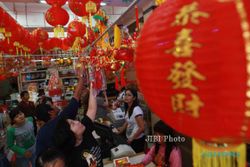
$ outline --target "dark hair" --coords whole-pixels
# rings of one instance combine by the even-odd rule
[[[127,103],[124,104],[125,109],[126,113],[127,111],[129,115],[129,117],[132,115],[133,111],[136,106],[139,106],[139,102],[138,97],[137,90],[133,88],[127,88],[125,91],[125,95],[127,91],[130,91],[135,99],[133,102],[131,107],[130,107],[129,111],[126,110],[128,110],[128,106],[129,107]]]
[[[13,109],[12,109],[9,114],[10,120],[11,120],[11,124],[14,124],[14,118],[20,113],[24,113],[19,109],[21,108],[17,107]]]
[[[51,118],[50,119],[49,111],[53,110],[53,109],[50,105],[42,103],[43,104],[39,104],[36,108],[35,111],[35,115],[38,121],[39,120],[44,121],[44,122],[48,122]]]
[[[154,128],[154,132],[157,132],[162,134],[168,136],[174,137],[174,129],[173,129],[162,121],[161,120],[159,121],[155,124],[153,130]],[[170,164],[169,159],[171,152],[174,146],[175,148],[176,146],[174,142],[169,142],[169,140],[166,141],[165,158],[165,162],[167,165],[168,167]],[[155,156],[158,152],[160,147],[160,144],[159,143],[155,143]]]
[[[56,147],[65,153],[68,152],[70,152],[75,145],[76,141],[76,138],[73,132],[71,131],[69,123],[67,121],[66,117],[62,116],[58,121],[55,130],[54,129],[53,141]]]
[[[45,95],[44,89],[40,89],[38,92],[38,97]]]
[[[26,95],[24,94],[29,94],[28,91],[22,91],[20,95],[21,99],[22,98]]]
[[[49,163],[53,163],[56,159],[60,159],[64,161],[65,163],[65,158],[63,154],[57,150],[55,149],[49,149],[43,152],[37,157],[36,162],[36,167],[45,167],[45,165]]]

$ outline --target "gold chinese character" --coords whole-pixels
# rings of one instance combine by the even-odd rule
[[[200,46],[201,48],[201,44],[192,42],[193,39],[192,38],[191,33],[192,31],[193,30],[184,28],[178,33],[177,34],[177,38],[174,43],[175,45],[175,47],[165,51],[167,52],[165,53],[172,54],[177,58],[180,57],[191,57],[193,53],[193,47],[199,48]]]
[[[198,118],[199,116],[199,112],[200,108],[204,106],[204,103],[200,100],[199,96],[195,94],[191,94],[191,97],[192,99],[188,101],[186,101],[185,106],[186,104],[186,109],[187,111],[191,111],[191,113],[190,113],[193,117]]]
[[[189,114],[195,118],[198,118],[200,115],[200,108],[204,106],[204,104],[201,100],[198,95],[194,94],[191,94],[191,100],[187,100],[186,95],[184,94],[179,94],[181,93],[177,94],[176,94],[171,97],[171,101],[173,110],[175,112],[185,113]]]
[[[191,61],[189,61],[184,64],[177,62],[175,63],[173,69],[172,67],[171,73],[168,77],[167,79],[173,82],[174,84],[173,88],[175,89],[180,88],[188,88],[192,90],[197,90],[197,88],[193,85],[192,84],[192,77],[197,79],[200,80],[205,80],[205,77],[202,75],[197,71],[196,70],[196,65]]]
[[[180,111],[178,112],[184,112],[185,108],[184,103],[184,101],[186,97],[184,94],[177,94],[171,97],[171,101],[173,109],[174,112]]]
[[[209,14],[205,12],[198,11],[198,5],[200,5],[196,2],[194,2],[188,5],[183,6],[180,10],[178,14],[176,15],[175,20],[171,25],[174,26],[183,26],[188,24],[189,22],[190,21],[195,24],[199,24],[199,20],[198,19],[199,17],[208,18],[209,16]]]

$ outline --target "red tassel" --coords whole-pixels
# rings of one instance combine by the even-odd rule
[[[139,31],[139,17],[138,6],[136,4],[135,8],[135,12],[136,20],[136,27]]]
[[[123,67],[120,74],[121,79],[120,77],[121,83],[121,87],[125,87],[126,86],[125,75],[125,70]]]
[[[102,88],[102,79],[101,72],[99,71],[95,71],[95,84],[96,82],[95,87],[98,91],[99,90]]]
[[[119,80],[117,76],[115,76],[115,89],[119,91],[120,91]]]

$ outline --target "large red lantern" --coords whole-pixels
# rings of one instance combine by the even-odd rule
[[[67,0],[46,0],[47,4],[51,5],[52,6],[56,6],[60,7],[64,5],[65,4]]]
[[[84,37],[84,36],[86,32],[86,27],[84,23],[83,25],[83,23],[76,20],[75,20],[71,22],[70,22],[68,26],[68,32],[67,30],[68,34],[69,34],[75,37]]]
[[[232,142],[249,141],[250,137],[249,125],[250,113],[250,91],[249,93],[250,81],[250,23],[250,1],[246,0],[224,1],[211,0],[207,1],[179,0],[168,0],[163,5],[157,8],[144,25],[138,43],[136,59],[136,69],[139,85],[150,107],[159,117],[179,131],[190,136],[196,137],[207,141],[224,142]]]
[[[63,26],[67,24],[69,20],[69,15],[66,10],[62,8],[57,6],[53,6],[46,12],[45,17],[46,21],[51,25],[55,27],[54,30],[54,35],[57,37],[63,37],[64,35],[64,33]]]
[[[88,16],[88,12],[87,14],[85,7],[86,2],[83,0],[69,0],[68,3],[69,7],[74,14],[78,16]]]
[[[66,10],[60,7],[53,7],[51,8],[46,12],[45,17],[46,21],[51,25],[53,26],[62,25],[60,26],[66,25],[69,19],[69,16]]]

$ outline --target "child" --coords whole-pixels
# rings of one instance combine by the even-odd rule
[[[14,108],[9,114],[11,121],[12,126],[9,126],[7,130],[7,144],[10,149],[15,153],[16,153],[16,167],[28,167],[31,162],[32,166],[33,167],[35,167],[35,139],[33,121],[32,117],[25,118],[25,116],[23,112],[21,112],[19,108]]]
[[[154,126],[154,132],[157,137],[158,135],[161,140],[158,140],[152,147],[148,153],[147,153],[142,161],[143,164],[146,165],[150,163],[150,162],[154,162],[156,166],[175,167],[182,167],[182,162],[181,153],[179,147],[176,146],[174,142],[168,141],[169,140],[164,141],[164,137],[169,136],[175,137],[173,136],[174,132],[172,128],[167,126],[163,121],[158,121]]]
[[[67,166],[65,164],[65,160],[64,155],[60,152],[54,149],[49,149],[45,151],[40,155],[39,155],[36,161],[36,167],[51,167],[49,166],[58,167],[63,167]]]
[[[111,104],[111,110],[114,116],[115,120],[117,120],[124,119],[125,115],[125,112],[123,112],[119,105],[119,103],[116,99],[116,101],[112,101]]]

